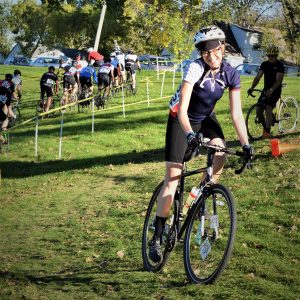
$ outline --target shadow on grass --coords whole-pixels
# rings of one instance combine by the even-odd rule
[[[119,282],[116,278],[112,279],[112,276],[119,273],[139,273],[139,274],[143,273],[146,275],[151,274],[142,268],[132,269],[124,269],[112,270],[102,266],[102,262],[98,266],[94,266],[81,268],[75,268],[71,269],[63,270],[58,273],[54,274],[40,275],[36,275],[25,272],[19,271],[21,272],[0,271],[0,279],[17,281],[30,282],[34,284],[46,284],[53,283],[59,285],[70,283],[71,284],[88,284],[93,283],[97,284],[100,282],[104,284],[108,284],[114,286],[122,284],[127,284],[124,276]],[[138,284],[142,284],[145,288],[146,282],[145,284],[144,276],[138,276],[133,280],[131,276],[131,283]],[[168,287],[182,287],[188,284],[184,282],[173,281],[168,283]],[[153,284],[152,282],[149,282],[149,286]]]
[[[66,160],[67,161],[62,160],[42,162],[38,162],[12,161],[1,162],[2,176],[4,178],[20,178],[24,177],[41,175],[65,171],[85,169],[97,166],[118,165],[129,163],[136,163],[136,164],[148,162],[158,162],[164,160],[164,149],[156,149],[138,153],[134,152],[123,154],[119,154],[115,155],[94,157],[90,158]]]
[[[88,158],[67,160],[61,160],[42,162],[7,161],[1,163],[2,175],[3,178],[22,178],[24,177],[41,175],[65,171],[85,169],[97,166],[118,165],[133,163],[137,164],[149,162],[160,162],[164,161],[164,149],[154,149],[142,152],[131,152],[124,154],[118,154]],[[230,148],[240,147],[239,141],[227,141],[227,146]],[[270,159],[270,153],[256,155],[255,159],[266,160]],[[277,138],[287,137],[288,136],[292,138],[299,136],[299,132],[298,132],[277,136]]]

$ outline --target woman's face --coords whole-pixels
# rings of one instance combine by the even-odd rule
[[[211,69],[218,69],[221,65],[223,57],[224,49],[224,45],[221,45],[209,51],[202,51],[201,54],[206,64],[208,64]]]

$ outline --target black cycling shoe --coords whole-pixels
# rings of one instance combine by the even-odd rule
[[[161,261],[162,257],[161,247],[160,243],[160,239],[156,239],[155,237],[151,240],[150,244],[149,257],[153,262],[157,263]]]

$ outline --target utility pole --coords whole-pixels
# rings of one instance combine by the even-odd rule
[[[98,27],[95,40],[94,46],[94,50],[97,51],[98,49],[100,38],[101,33],[104,19],[105,14],[106,10],[106,2],[104,1],[100,16],[99,21]]]

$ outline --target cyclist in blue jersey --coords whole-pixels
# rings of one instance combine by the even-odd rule
[[[149,258],[155,262],[159,262],[162,258],[161,249],[161,238],[165,223],[167,219],[182,170],[182,164],[185,152],[188,146],[192,148],[198,147],[198,140],[195,133],[201,133],[206,137],[210,139],[210,144],[226,147],[224,134],[215,114],[214,109],[216,104],[223,96],[225,89],[229,89],[229,109],[234,127],[243,149],[246,158],[252,158],[253,154],[252,148],[249,144],[246,127],[241,107],[240,90],[240,80],[239,75],[236,70],[223,60],[225,49],[225,35],[223,31],[216,26],[210,26],[202,29],[194,36],[194,44],[198,51],[201,57],[190,64],[186,71],[181,84],[177,91],[170,101],[170,111],[166,133],[166,169],[164,183],[158,197],[158,207],[156,213],[156,218],[155,229],[149,252]],[[216,182],[222,171],[225,160],[225,156],[222,152],[217,152],[214,157],[213,176],[213,181]]]
[[[81,86],[82,88],[85,84],[88,87],[90,95],[94,94],[93,93],[93,79],[95,83],[98,84],[98,80],[97,73],[93,65],[88,65],[88,66],[82,69],[80,73],[80,77],[79,78]]]

